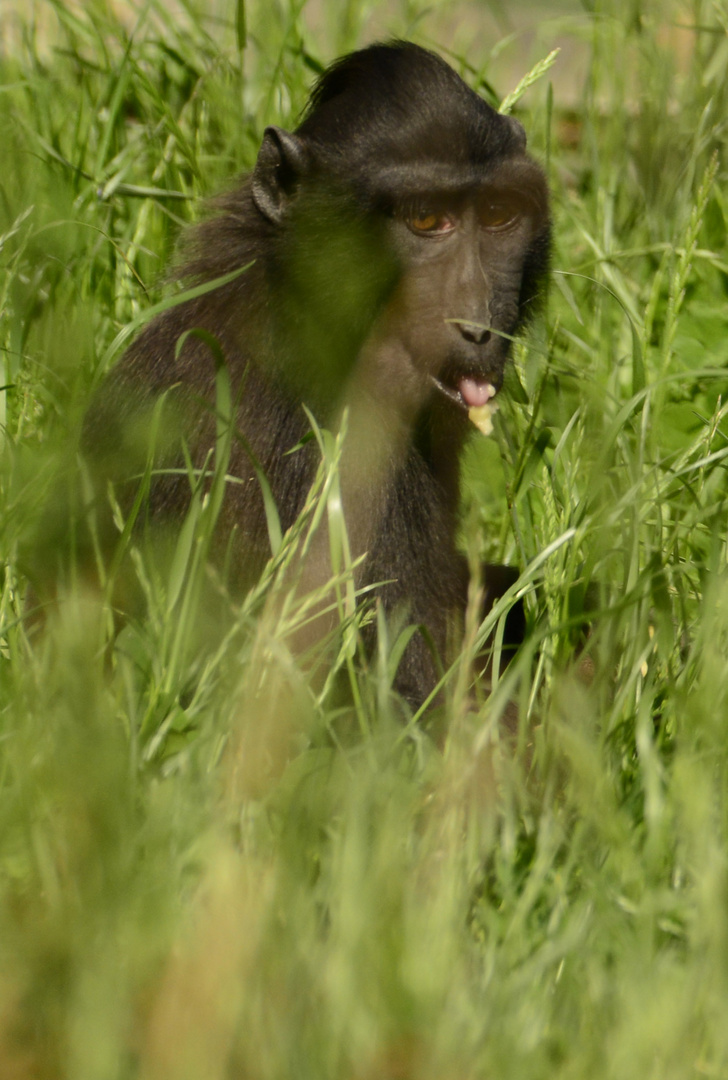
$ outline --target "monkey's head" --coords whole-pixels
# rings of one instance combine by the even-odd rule
[[[278,315],[307,367],[306,377],[335,393],[369,339],[381,342],[382,388],[401,396],[402,408],[415,413],[433,398],[446,400],[464,413],[500,387],[511,338],[532,311],[548,260],[549,238],[548,192],[543,172],[525,153],[525,133],[518,122],[491,109],[439,56],[412,44],[396,42],[368,47],[333,64],[315,87],[302,122],[293,134],[271,126],[266,131],[251,182],[252,201],[271,232],[274,251],[272,291],[286,299]]]

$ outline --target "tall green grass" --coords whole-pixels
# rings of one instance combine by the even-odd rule
[[[463,16],[474,29],[467,58],[446,4],[278,3],[131,7],[47,2],[18,11],[0,60],[0,339],[2,451],[0,494],[0,1077],[17,1078],[490,1078],[728,1077],[728,590],[726,575],[728,284],[725,138],[728,112],[728,14],[723,3],[596,0],[543,23],[527,56],[521,39],[480,40],[478,4]],[[576,95],[565,105],[543,75],[515,105],[552,182],[556,247],[547,312],[517,348],[493,439],[473,438],[464,471],[463,544],[474,557],[519,564],[530,637],[489,697],[471,686],[471,657],[484,630],[471,618],[462,658],[446,676],[444,736],[431,738],[427,716],[404,718],[390,688],[408,628],[381,626],[376,655],[361,656],[358,629],[377,612],[354,598],[344,525],[337,519],[337,438],[317,430],[323,465],[301,521],[284,537],[269,505],[273,558],[256,590],[235,602],[206,560],[225,477],[230,399],[223,366],[217,378],[221,425],[207,500],[199,487],[165,559],[154,558],[118,507],[116,557],[100,561],[89,484],[76,455],[78,424],[94,387],[119,354],[126,328],[166,296],[162,282],[181,225],[198,214],[198,201],[252,164],[265,123],[292,124],[321,65],[374,34],[406,34],[440,48],[484,94],[510,55],[512,82],[497,87],[502,98],[559,43],[585,60]],[[291,573],[324,513],[339,544],[338,631],[330,677],[310,684],[290,647],[321,597],[292,593]],[[111,606],[124,566],[131,565],[142,603],[138,616],[120,625]],[[515,702],[520,716],[514,741],[501,738]]]

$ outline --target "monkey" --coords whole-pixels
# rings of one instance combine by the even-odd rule
[[[527,323],[543,295],[550,250],[549,198],[545,174],[527,152],[525,130],[515,118],[497,113],[438,55],[411,42],[393,41],[367,46],[334,62],[315,84],[299,125],[293,131],[267,126],[253,169],[233,190],[215,200],[212,215],[187,233],[178,277],[190,286],[222,280],[221,285],[158,314],[137,337],[107,379],[86,418],[83,449],[96,459],[132,460],[130,439],[162,394],[178,417],[189,460],[199,469],[216,442],[215,371],[208,339],[215,340],[229,372],[235,411],[228,473],[239,482],[227,484],[218,526],[222,536],[233,536],[231,567],[238,589],[250,588],[271,555],[263,496],[253,461],[265,472],[284,530],[295,523],[319,464],[306,408],[321,426],[334,430],[348,419],[340,470],[342,504],[359,587],[373,586],[386,613],[402,611],[425,632],[413,636],[401,661],[394,687],[414,708],[426,701],[437,681],[437,655],[444,657],[466,609],[469,577],[466,559],[458,549],[459,460],[474,417],[486,416],[498,399],[512,338]],[[149,497],[152,515],[180,522],[190,501],[190,481],[182,469],[155,478]],[[323,584],[332,575],[325,527],[302,578],[307,588]],[[488,605],[514,582],[518,571],[497,566],[485,570]],[[516,606],[511,619],[515,638],[522,634],[522,612]],[[180,448],[169,452],[179,466],[184,461]]]

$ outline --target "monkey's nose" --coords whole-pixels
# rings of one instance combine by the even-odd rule
[[[467,341],[478,345],[485,344],[488,340],[490,336],[490,330],[481,324],[465,321],[456,320],[455,324],[463,337]]]

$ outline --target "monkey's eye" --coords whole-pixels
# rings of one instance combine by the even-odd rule
[[[432,236],[443,235],[450,232],[454,229],[454,222],[447,214],[433,210],[422,210],[411,215],[406,218],[407,225],[413,232]]]
[[[493,229],[502,229],[514,224],[520,215],[520,210],[516,203],[512,200],[500,197],[491,197],[483,200],[479,208],[479,215],[481,224],[484,228]]]

